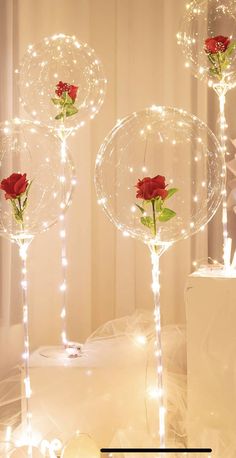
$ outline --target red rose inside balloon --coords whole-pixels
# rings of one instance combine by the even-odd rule
[[[152,178],[146,177],[141,180],[138,180],[138,182],[136,186],[138,189],[137,194],[136,192],[136,197],[139,198],[146,200],[150,200],[157,197],[160,197],[164,199],[167,197],[168,193],[166,189],[165,178],[164,176],[157,175],[156,177]]]
[[[8,177],[2,180],[0,184],[0,189],[5,192],[5,199],[10,200],[12,207],[14,217],[16,221],[22,225],[24,224],[24,212],[27,206],[29,190],[32,182],[28,180],[26,173],[22,174],[18,173],[14,173]]]
[[[78,86],[73,85],[59,81],[56,86],[55,93],[58,96],[51,99],[54,105],[59,108],[60,112],[60,113],[56,115],[55,119],[58,120],[62,119],[63,121],[68,117],[75,115],[78,111],[74,104],[76,100],[77,96]]]
[[[204,49],[208,57],[208,59],[211,65],[210,69],[209,69],[211,76],[217,77],[221,81],[223,78],[224,71],[230,68],[231,61],[233,53],[236,48],[236,42],[231,42],[231,38],[219,35],[214,37],[207,38],[205,41]]]
[[[139,179],[135,187],[137,187],[136,198],[143,200],[142,205],[136,205],[142,214],[140,221],[143,225],[149,228],[156,237],[157,231],[157,222],[167,222],[177,214],[174,211],[166,207],[166,200],[170,198],[178,191],[176,188],[166,189],[167,187],[165,176],[158,175],[152,178],[146,177],[141,180]],[[151,207],[151,215],[148,215],[148,211]]]

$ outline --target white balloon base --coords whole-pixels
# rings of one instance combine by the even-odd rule
[[[154,329],[152,313],[136,313],[132,316],[127,317],[107,323],[87,340],[83,347],[83,352],[87,357],[60,359],[43,357],[45,348],[40,348],[30,356],[30,372],[32,388],[31,404],[33,433],[39,431],[42,439],[52,440],[57,437],[63,445],[78,431],[87,433],[92,436],[99,447],[109,447],[118,430],[131,431],[138,431],[133,446],[135,446],[142,430],[144,435],[151,431],[157,438],[158,426],[158,417],[156,381],[156,362],[153,357]],[[174,424],[173,405],[181,418],[186,413],[181,410],[186,405],[182,398],[184,396],[186,379],[184,359],[185,359],[185,334],[183,329],[172,326],[163,331],[163,349],[165,356],[166,373],[165,384],[168,395],[167,404],[171,404],[171,417],[167,417],[167,424],[171,421],[171,431],[176,430],[176,436],[182,434],[181,422]],[[24,403],[21,408],[23,421]],[[22,386],[24,375],[22,374]]]
[[[231,267],[231,266],[227,268],[222,265],[217,263],[213,264],[208,264],[200,266],[198,270],[191,275],[194,276],[201,277],[218,278],[236,278],[236,269]]]
[[[187,390],[188,406],[188,445],[192,447],[209,446],[214,450],[214,457],[219,458],[223,456],[227,458],[235,457],[236,443],[235,437],[236,423],[236,412],[234,408],[236,387],[235,375],[236,365],[235,361],[236,349],[235,329],[236,317],[236,308],[235,304],[236,292],[236,283],[235,276],[218,275],[208,272],[204,274],[200,271],[190,275],[187,281],[185,292],[186,302],[187,334],[187,356],[188,378]]]
[[[74,342],[68,341],[66,345],[64,346],[57,346],[45,347],[40,350],[40,355],[46,358],[59,359],[59,360],[66,359],[74,359],[78,358],[83,357],[86,355],[83,351],[83,344],[76,342]]]

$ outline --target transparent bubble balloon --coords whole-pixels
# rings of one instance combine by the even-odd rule
[[[60,99],[55,92],[57,84],[61,82],[77,87],[74,103],[69,108],[74,108],[78,111],[72,115],[70,110],[64,120],[65,129],[76,129],[84,125],[86,119],[93,119],[99,110],[104,100],[106,86],[106,82],[101,61],[96,55],[94,50],[90,48],[87,44],[77,40],[76,36],[68,36],[63,34],[59,34],[43,39],[40,43],[33,45],[29,45],[27,50],[21,62],[20,69],[15,71],[19,73],[20,101],[27,113],[36,119],[46,124],[57,128],[62,118],[58,120],[54,118],[62,112],[60,102],[53,103],[52,99]]]
[[[100,458],[100,452],[98,447],[94,441],[89,435],[85,434],[79,434],[79,433],[74,435],[72,439],[71,438],[65,446],[62,453],[62,458]]]
[[[192,72],[197,78],[207,80],[210,86],[221,83],[227,85],[229,89],[235,86],[236,82],[236,0],[195,0],[186,4],[186,9],[180,26],[180,30],[177,35],[178,42],[181,46],[186,59],[185,66],[190,68]],[[206,39],[211,39],[206,43]]]
[[[215,213],[221,200],[224,178],[224,160],[217,139],[204,123],[197,118],[179,109],[155,106],[132,114],[118,123],[108,135],[99,150],[96,161],[95,180],[98,198],[98,203],[102,205],[106,213],[114,224],[126,235],[139,239],[145,243],[150,244],[164,248],[176,241],[190,236],[204,227]],[[150,193],[137,199],[136,195],[139,190],[136,186],[139,182],[140,191],[146,190]],[[142,181],[144,178],[149,180],[149,187]],[[154,183],[150,178],[155,178]]]
[[[22,121],[17,119],[0,125],[0,229],[0,234],[16,242],[30,240],[37,234],[47,229],[58,221],[59,217],[67,208],[70,203],[74,181],[74,170],[71,161],[67,155],[63,158],[63,164],[60,154],[60,140],[50,129],[36,122]]]

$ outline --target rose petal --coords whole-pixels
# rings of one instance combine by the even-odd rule
[[[25,174],[15,183],[14,188],[15,193],[17,196],[25,192],[26,188],[27,188],[28,182],[26,179],[26,174]]]

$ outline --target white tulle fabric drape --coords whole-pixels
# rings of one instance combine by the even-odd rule
[[[45,358],[40,355],[40,349],[31,355],[31,379],[33,391],[31,401],[34,444],[40,447],[43,441],[54,442],[56,438],[64,445],[78,431],[90,435],[100,447],[156,447],[158,420],[157,399],[155,395],[155,366],[153,357],[154,329],[152,312],[137,311],[132,315],[110,321],[95,331],[87,340],[84,347],[84,357],[69,361]],[[171,325],[163,327],[164,389],[167,411],[166,422],[167,442],[168,447],[191,447],[187,440],[188,428],[194,428],[201,433],[196,441],[202,446],[215,448],[215,457],[220,457],[223,449],[225,458],[234,458],[236,446],[233,431],[229,432],[230,440],[228,444],[223,444],[219,429],[213,430],[198,424],[198,418],[193,418],[187,407],[187,359],[185,327]],[[21,444],[24,440],[24,402],[22,386],[22,370],[17,366],[0,384],[0,458],[8,458],[10,451],[14,449],[15,444]],[[117,458],[146,458],[145,454],[129,454],[116,454]],[[207,362],[211,365],[211,355],[206,353]],[[204,454],[189,455],[204,458]]]
[[[90,434],[100,447],[124,447],[128,445],[132,447],[155,446],[158,423],[157,399],[155,395],[155,362],[153,358],[154,329],[152,313],[139,311],[130,316],[108,322],[89,337],[84,345],[84,357],[69,362],[53,360],[42,357],[38,351],[31,356],[31,371],[32,395],[31,404],[34,442],[38,445],[44,439],[51,441],[56,438],[64,444],[77,431]],[[168,326],[163,329],[164,378],[165,392],[167,403],[167,418],[168,442],[177,446],[186,446],[186,364],[185,331],[184,327]],[[7,378],[0,383],[1,428],[4,432],[1,437],[3,449],[8,426],[12,427],[11,443],[21,443],[24,429],[24,402],[21,391],[21,371],[20,366]]]

